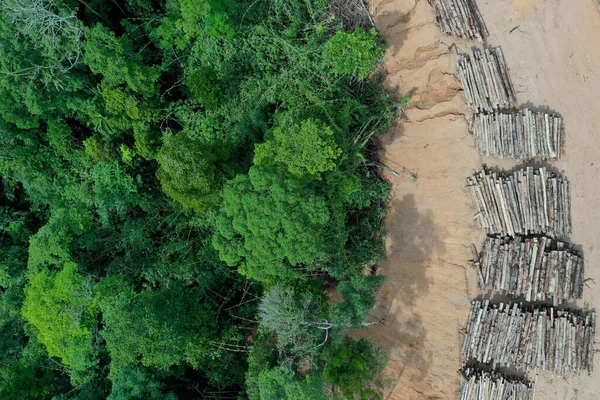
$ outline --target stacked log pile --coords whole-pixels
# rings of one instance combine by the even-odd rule
[[[477,40],[481,41],[490,35],[475,0],[429,0],[435,10],[440,28],[443,33],[460,37],[469,40]]]
[[[563,120],[561,116],[542,112],[536,112],[526,109],[508,113],[496,112],[491,114],[483,113],[476,114],[473,119],[472,128],[475,138],[476,147],[480,154],[488,156],[524,159],[539,157],[547,159],[557,159],[565,155],[565,137]]]
[[[543,236],[539,238],[499,238],[487,237],[483,245],[481,253],[477,255],[477,259],[472,262],[477,269],[479,286],[485,289],[505,291],[516,297],[522,296],[527,301],[543,301],[552,300],[554,305],[562,304],[567,299],[581,299],[583,295],[584,279],[584,264],[582,256],[565,243]]]
[[[528,167],[510,174],[493,172],[484,168],[467,179],[467,185],[470,191],[476,213],[475,218],[480,228],[486,230],[488,234],[499,234],[503,236],[509,236],[537,234],[546,234],[555,238],[566,238],[571,232],[571,223],[570,184],[566,178],[549,173],[545,168],[534,169],[533,167]]]
[[[465,378],[460,394],[460,400],[479,400],[483,399],[490,400],[534,400],[535,386],[533,382],[517,379],[509,379],[498,373],[479,371],[472,368],[467,368],[462,371]]]
[[[457,67],[460,80],[462,84],[467,102],[474,112],[487,111],[491,111],[499,109],[517,107],[517,102],[515,92],[509,75],[504,56],[500,47],[485,47],[483,55],[479,49],[474,50],[467,54],[457,54]]]
[[[516,304],[490,304],[488,300],[473,301],[463,346],[463,356],[465,360],[475,359],[481,362],[508,368],[548,370],[562,376],[570,372],[579,373],[583,371],[592,372],[593,366],[595,323],[595,311],[583,312],[573,312],[542,307],[522,308]]]

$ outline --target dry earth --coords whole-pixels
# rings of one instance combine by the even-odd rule
[[[387,175],[393,186],[393,197],[387,223],[387,259],[380,272],[388,276],[372,316],[387,321],[370,332],[389,354],[391,361],[388,369],[393,381],[386,399],[456,399],[459,384],[461,328],[465,325],[471,299],[479,295],[475,282],[475,275],[468,264],[470,243],[479,243],[484,236],[475,226],[470,200],[464,189],[464,178],[483,163],[510,168],[517,162],[480,157],[476,152],[467,122],[470,118],[455,71],[455,59],[448,47],[455,42],[463,51],[476,44],[440,35],[433,11],[426,0],[372,0],[372,13],[379,30],[386,37],[389,46],[384,62],[389,74],[385,84],[388,89],[414,93],[406,113],[408,121],[398,121],[383,139],[382,161],[391,168],[410,171],[399,176]],[[503,47],[520,104],[558,111],[565,117],[567,137],[567,158],[552,165],[566,173],[572,182],[573,228],[572,242],[582,245],[586,260],[586,276],[600,283],[600,139],[595,131],[600,124],[600,13],[593,0],[477,0],[491,35],[487,43]],[[537,399],[585,400],[600,399],[600,380],[593,376],[570,376],[564,379],[545,373],[537,377]],[[580,306],[587,305],[600,309],[600,286],[590,281]],[[600,357],[596,357],[595,369],[599,371]]]

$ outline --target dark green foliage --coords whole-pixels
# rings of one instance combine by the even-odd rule
[[[185,363],[198,367],[208,355],[209,346],[207,341],[215,336],[214,326],[215,316],[201,301],[201,293],[196,290],[187,290],[181,285],[174,285],[170,288],[155,291],[145,290],[139,293],[126,292],[111,296],[103,307],[103,320],[106,326],[103,335],[106,341],[108,350],[114,363],[118,366],[125,364],[135,364],[138,360],[145,366],[165,370],[175,365]],[[181,292],[186,292],[187,296],[180,296]]]
[[[382,255],[381,229],[389,188],[367,165],[374,152],[365,149],[371,137],[391,124],[393,107],[377,84],[367,78],[384,50],[374,32],[343,32],[341,22],[331,13],[330,0],[119,0],[4,0],[0,10],[0,399],[168,399],[184,398],[326,399],[324,372],[354,396],[356,377],[339,369],[350,362],[336,348],[348,328],[362,326],[381,278],[361,274]],[[338,291],[343,301],[330,305],[325,291]],[[364,387],[374,371],[362,370]]]
[[[343,296],[343,300],[333,306],[331,314],[333,320],[337,325],[345,327],[358,327],[362,326],[370,310],[375,304],[375,294],[379,288],[383,280],[382,276],[354,274],[347,280],[340,283],[337,288],[339,293]]]
[[[277,363],[278,352],[274,344],[275,338],[270,334],[259,334],[248,355],[248,368],[245,377],[246,393],[249,399],[250,400],[261,400],[259,384],[259,376],[261,372],[273,368]]]
[[[211,67],[202,67],[192,71],[188,77],[186,82],[191,94],[203,102],[208,107],[214,107],[218,105],[222,98],[224,89],[216,77],[216,73]]]
[[[261,400],[277,400],[281,399],[296,400],[325,400],[328,398],[321,378],[309,376],[302,380],[294,376],[293,372],[283,367],[276,368],[262,371],[259,375],[259,391]]]
[[[387,363],[385,357],[380,350],[376,348],[374,344],[365,338],[356,341],[346,336],[340,344],[333,345],[326,350],[324,355],[326,362],[323,372],[323,377],[325,381],[336,386],[344,397],[348,399],[382,399],[381,395],[377,393],[377,388],[371,385],[372,376],[379,374]]]
[[[164,393],[165,384],[156,379],[147,369],[138,366],[128,365],[121,368],[114,375],[112,379],[112,389],[110,394],[106,399],[111,400],[176,400],[177,396],[173,392]]]
[[[226,180],[234,175],[236,170],[231,151],[226,145],[217,141],[210,141],[203,138],[194,139],[182,132],[176,135],[166,139],[157,157],[160,166],[157,175],[162,185],[164,192],[179,203],[185,208],[201,213],[219,205],[221,200],[221,189]]]

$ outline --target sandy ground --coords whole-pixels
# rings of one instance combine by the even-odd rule
[[[373,0],[371,9],[378,28],[388,41],[389,47],[384,62],[389,74],[384,86],[404,93],[415,90],[407,113],[408,121],[398,121],[383,140],[382,162],[394,169],[411,171],[397,176],[387,175],[393,186],[393,197],[387,223],[387,259],[380,271],[388,277],[372,315],[387,321],[370,333],[390,355],[389,372],[393,379],[386,399],[454,399],[459,388],[461,328],[466,324],[470,300],[478,295],[475,273],[468,265],[470,243],[480,243],[484,236],[474,224],[470,199],[464,189],[464,178],[483,163],[510,168],[517,162],[480,157],[476,152],[467,122],[470,118],[459,83],[456,78],[455,59],[448,47],[454,42],[464,51],[476,44],[440,35],[433,11],[426,0]],[[491,35],[487,43],[503,47],[520,104],[560,112],[565,118],[567,137],[567,158],[552,164],[566,173],[572,182],[573,226],[572,242],[582,246],[586,260],[586,276],[600,283],[600,218],[600,139],[596,131],[600,123],[600,13],[593,0],[477,0]],[[537,399],[585,400],[600,399],[600,379],[594,376],[570,376],[564,379],[545,373],[537,377]],[[600,309],[600,286],[590,282],[580,306],[587,305]],[[600,371],[600,357],[596,357],[595,370]]]

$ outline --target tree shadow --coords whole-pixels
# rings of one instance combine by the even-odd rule
[[[370,315],[372,320],[384,321],[381,325],[375,326],[369,335],[377,338],[378,343],[388,354],[390,361],[401,363],[401,367],[395,370],[398,375],[409,373],[411,380],[426,380],[433,355],[424,349],[427,333],[416,305],[416,300],[427,293],[430,285],[426,275],[433,253],[437,256],[445,252],[439,229],[434,222],[432,210],[421,212],[418,208],[413,194],[407,194],[400,198],[392,200],[386,224],[388,235],[386,246],[387,257],[380,265],[380,272],[387,277],[377,297],[377,303]]]

